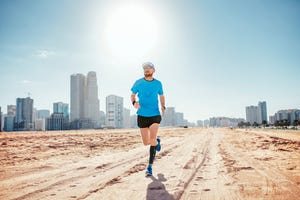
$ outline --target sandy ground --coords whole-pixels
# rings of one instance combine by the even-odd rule
[[[6,200],[43,199],[128,199],[167,200],[188,199],[192,200],[205,199],[300,199],[300,131],[255,130],[190,128],[186,129],[174,128],[172,129],[160,129],[159,134],[162,139],[162,151],[157,153],[153,168],[154,173],[153,177],[145,177],[145,169],[148,159],[149,148],[142,145],[138,129],[126,130],[101,130],[54,132],[34,132],[0,133],[0,199]]]

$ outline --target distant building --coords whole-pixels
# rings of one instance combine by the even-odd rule
[[[88,72],[86,80],[86,84],[85,103],[85,111],[84,109],[85,115],[84,119],[89,119],[94,123],[93,128],[96,128],[100,126],[100,122],[99,124],[100,118],[100,110],[99,105],[98,92],[97,77],[96,72],[90,71],[92,72]]]
[[[71,127],[76,127],[82,125],[85,127],[79,127],[79,129],[83,129],[96,128],[100,126],[100,112],[99,105],[98,92],[97,79],[96,72],[89,72],[86,78],[83,74],[75,74],[71,75],[71,111],[70,116],[71,116],[70,120],[72,124],[76,125]]]
[[[46,129],[47,130],[66,130],[66,127],[65,127],[68,122],[67,120],[66,122],[66,118],[65,118],[63,113],[53,113],[50,118],[47,118]]]
[[[69,105],[67,103],[59,102],[55,102],[57,103],[53,103],[53,113],[63,113],[64,118],[68,119],[69,121]]]
[[[203,127],[208,127],[210,122],[209,120],[204,120],[203,125],[205,126]]]
[[[183,126],[187,125],[184,120],[184,114],[180,112],[175,112],[175,126]]]
[[[130,125],[131,123],[130,127],[133,128],[137,128],[138,127],[137,124],[137,115],[133,114],[135,115],[131,115],[130,118]]]
[[[32,118],[32,122],[33,130],[35,130],[35,123],[38,118],[38,116],[37,109],[35,108],[33,108]]]
[[[257,115],[257,120],[258,124],[262,124],[264,120],[267,123],[268,122],[267,117],[267,106],[265,101],[262,102],[258,102],[257,113],[258,117]]]
[[[123,120],[123,98],[115,95],[110,95],[106,97],[106,127],[113,128],[122,128],[123,126],[124,121]]]
[[[8,105],[7,108],[7,115],[4,116],[3,125],[4,125],[3,130],[7,132],[14,131],[14,126],[16,111],[16,106],[14,105]]]
[[[246,120],[242,119],[243,118],[236,118],[220,117],[213,117],[209,119],[210,123],[209,126],[212,127],[237,127],[238,123]]]
[[[50,111],[48,110],[37,110],[38,115],[38,119],[45,119],[50,117]]]
[[[35,121],[35,130],[42,131],[46,130],[46,122],[47,118],[51,117],[50,116],[50,111],[48,110],[37,110],[37,119]]]
[[[252,126],[255,122],[258,123],[258,107],[256,106],[247,106],[246,109],[246,121],[250,123]]]
[[[275,120],[278,121],[284,120],[288,120],[288,110],[280,110],[276,113],[275,114]]]
[[[8,105],[7,108],[7,115],[11,116],[15,116],[16,114],[16,105]]]
[[[197,120],[197,127],[203,127],[204,126],[204,122],[201,120]]]
[[[2,116],[1,105],[0,108],[0,133],[2,130]]]
[[[276,120],[275,121],[275,116],[269,116],[269,122],[270,124],[274,124]]]
[[[168,127],[172,126],[176,126],[176,121],[175,108],[173,107],[167,107],[165,113],[165,115],[162,121],[161,126],[165,126]]]
[[[45,123],[46,125],[45,119],[36,119],[35,122],[35,130],[38,131],[42,131],[46,130],[46,128]]]
[[[16,103],[16,115],[14,127],[15,130],[18,131],[32,130],[33,128],[33,119],[32,121],[33,115],[33,99],[32,99],[29,97],[25,98],[17,98]]]
[[[276,112],[273,116],[270,116],[270,120],[271,118],[273,121],[272,125],[273,123],[274,125],[277,121],[281,121],[286,120],[292,125],[294,122],[295,121],[299,121],[300,119],[300,110],[298,109],[289,109],[287,110],[280,110]]]
[[[8,115],[4,117],[4,126],[3,130],[7,132],[14,131],[14,124],[15,116],[10,116]]]
[[[106,116],[104,111],[100,111],[100,127],[104,127],[105,125],[105,120]]]
[[[72,75],[71,76],[71,84],[70,82],[71,88],[71,94],[70,98],[71,104],[71,110],[70,114],[71,118],[71,122],[76,120],[83,119],[84,119],[84,111],[85,103],[84,105],[85,93],[85,76],[82,74],[74,74]]]
[[[124,108],[123,109],[123,128],[131,128],[131,124],[130,119],[131,121],[130,114],[130,109]]]

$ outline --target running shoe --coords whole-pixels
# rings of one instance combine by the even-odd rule
[[[159,137],[157,137],[156,141],[157,139],[157,144],[155,148],[157,152],[158,150],[158,153],[161,149],[160,141],[161,141]]]
[[[147,177],[148,176],[152,176],[152,167],[148,166],[146,172]]]

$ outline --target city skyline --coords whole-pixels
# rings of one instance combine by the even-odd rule
[[[46,1],[40,2],[26,0],[21,2],[0,1],[0,88],[1,93],[0,101],[2,112],[6,113],[6,106],[15,102],[16,98],[26,96],[29,91],[38,109],[51,109],[53,102],[70,102],[69,91],[70,84],[68,77],[74,73],[86,74],[90,71],[95,71],[98,76],[98,88],[100,104],[100,110],[105,110],[105,97],[113,94],[124,97],[124,106],[135,113],[130,102],[130,89],[135,80],[143,76],[141,64],[146,61],[152,61],[156,67],[155,77],[163,83],[167,107],[174,107],[184,114],[186,119],[193,122],[206,119],[212,116],[240,117],[245,118],[245,106],[261,100],[268,102],[268,115],[272,115],[281,109],[300,108],[298,84],[299,86],[300,62],[300,2],[291,0],[285,1],[183,1],[130,1],[126,3],[122,1],[90,1],[88,5],[85,1]],[[131,27],[127,31],[124,26]]]

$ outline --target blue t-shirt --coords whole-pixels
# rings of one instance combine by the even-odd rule
[[[133,94],[138,94],[140,109],[137,110],[137,114],[140,116],[148,117],[160,115],[160,113],[158,105],[158,95],[163,95],[163,90],[161,82],[159,80],[153,79],[152,81],[148,81],[143,78],[142,78],[138,80],[137,80],[132,87],[131,90]]]

